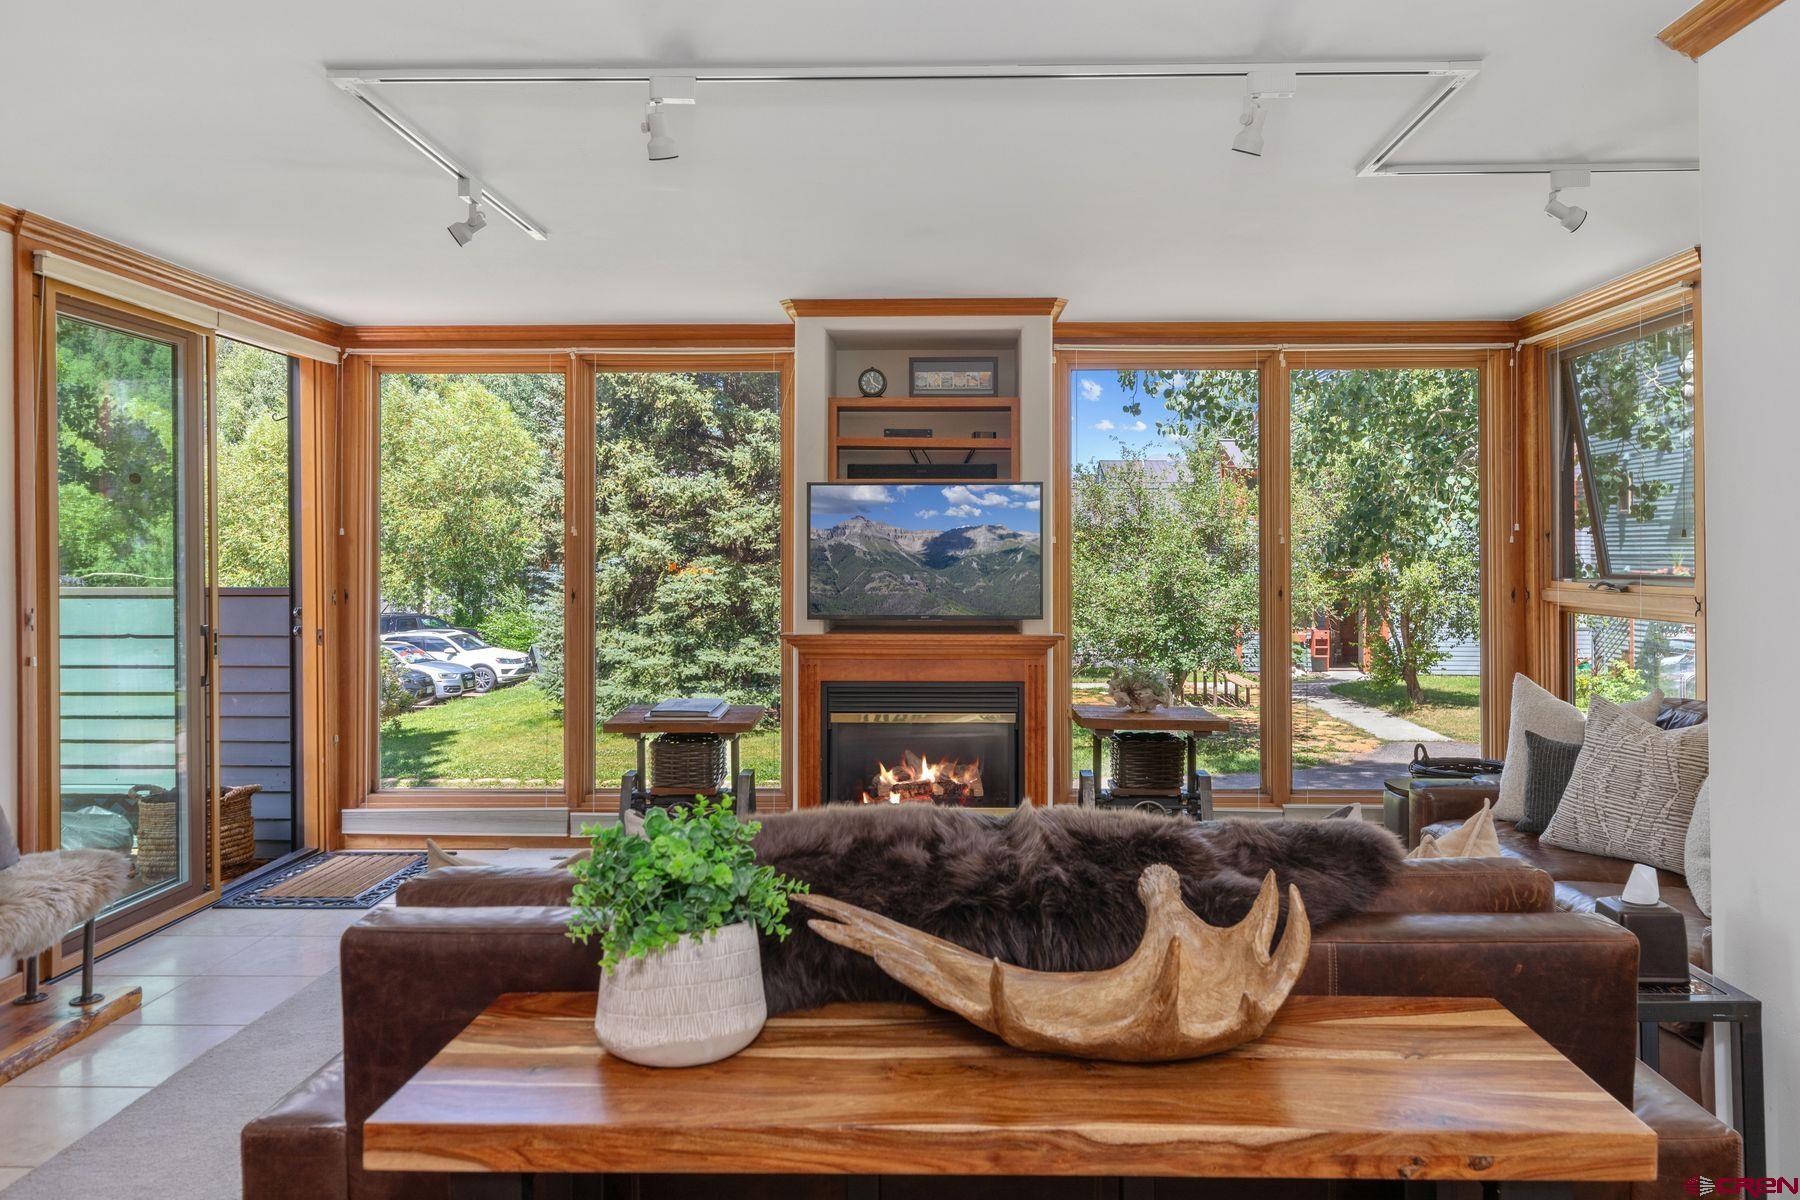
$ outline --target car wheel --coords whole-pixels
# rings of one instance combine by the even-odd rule
[[[485,693],[493,689],[498,681],[497,675],[491,667],[481,665],[473,668],[476,679],[476,688],[478,692]]]

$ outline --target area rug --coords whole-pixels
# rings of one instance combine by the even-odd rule
[[[389,897],[402,883],[426,868],[426,855],[414,852],[341,851],[315,856],[241,891],[229,893],[214,906],[223,909],[371,909]]]
[[[93,1131],[4,1190],[4,1200],[236,1200],[241,1196],[240,1129],[342,1050],[340,980],[334,970],[193,1062]]]

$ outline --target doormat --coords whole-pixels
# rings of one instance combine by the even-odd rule
[[[220,909],[286,908],[291,909],[364,909],[374,907],[393,894],[403,882],[424,870],[427,856],[416,852],[339,851],[313,857],[241,891],[228,894],[213,906]]]

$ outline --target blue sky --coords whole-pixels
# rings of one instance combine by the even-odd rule
[[[858,484],[814,485],[811,490],[811,528],[827,529],[850,517],[859,515],[906,530],[944,530],[973,525],[992,524],[1036,535],[1040,534],[1040,486],[1035,484],[973,483],[965,484],[895,485]]]
[[[1125,412],[1123,407],[1134,398],[1119,387],[1117,370],[1079,370],[1072,373],[1072,395],[1074,431],[1072,451],[1074,461],[1082,463],[1122,457],[1121,448],[1129,448],[1153,458],[1170,456],[1171,448],[1156,432],[1157,419],[1166,412],[1161,400],[1136,396],[1144,403],[1142,416],[1134,416]]]

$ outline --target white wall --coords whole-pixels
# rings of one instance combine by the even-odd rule
[[[0,663],[6,664],[5,681],[0,687],[0,807],[16,834],[18,825],[17,768],[18,763],[16,666],[19,662],[16,578],[13,480],[15,467],[13,412],[14,362],[14,291],[12,285],[13,236],[9,233],[0,233],[0,263],[7,269],[0,273],[0,491],[6,515],[0,522]]]
[[[1800,591],[1800,554],[1791,522],[1800,508],[1800,473],[1793,470],[1800,425],[1791,347],[1800,322],[1800,226],[1794,215],[1800,185],[1800,90],[1791,71],[1800,54],[1800,2],[1780,6],[1701,59],[1702,321],[1705,421],[1708,645],[1713,817],[1715,962],[1720,974],[1763,999],[1771,1173],[1793,1174],[1800,1158],[1800,793],[1779,757],[1800,730],[1800,676],[1778,637],[1786,598]]]

